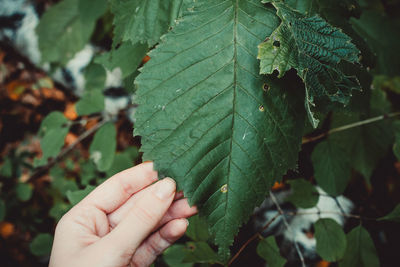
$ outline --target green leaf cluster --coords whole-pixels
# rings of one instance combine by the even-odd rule
[[[87,44],[96,26],[96,21],[107,11],[107,0],[98,0],[94,1],[88,0],[63,0],[48,9],[41,18],[36,30],[39,38],[39,46],[42,57],[42,62],[52,62],[65,64],[79,51]]]
[[[332,101],[344,104],[348,104],[353,90],[360,90],[360,86],[356,77],[346,75],[338,68],[338,64],[342,61],[347,61],[351,63],[358,63],[359,50],[351,43],[351,39],[339,29],[331,26],[319,16],[306,17],[282,2],[274,1],[273,4],[277,10],[277,14],[281,20],[281,24],[259,47],[258,57],[260,60],[260,73],[265,74],[271,74],[277,71],[278,77],[282,77],[286,72],[292,68],[296,69],[305,84],[306,92],[305,106],[307,110],[311,124],[316,128],[319,122],[314,115],[311,109],[317,104],[326,104]]]

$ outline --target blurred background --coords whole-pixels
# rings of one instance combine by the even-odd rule
[[[95,5],[88,0],[0,0],[0,266],[47,266],[56,223],[69,208],[78,202],[96,186],[114,174],[141,162],[140,138],[133,136],[135,105],[135,87],[133,83],[139,68],[149,60],[147,45],[113,44],[113,14],[106,0],[97,0]],[[371,234],[382,266],[399,266],[400,232],[399,225],[394,222],[378,222],[367,218],[378,218],[390,212],[400,201],[400,162],[395,149],[388,149],[376,160],[370,179],[366,181],[361,174],[355,171],[341,201],[348,204],[347,214],[352,210],[368,219],[361,221]],[[396,26],[378,42],[366,40],[384,51],[375,62],[380,74],[373,77],[374,85],[385,93],[394,110],[400,110],[400,74],[397,70],[399,65],[400,31],[398,16],[400,8],[398,1],[349,1],[342,2],[366,6],[382,15],[363,18],[367,30],[380,39],[379,31],[387,25]],[[204,221],[196,217],[191,220],[189,233],[157,260],[156,266],[206,266],[219,264]],[[267,201],[254,215],[249,223],[242,228],[232,249],[234,256],[245,243],[246,247],[232,266],[264,266],[265,262],[256,253],[256,242],[246,243],[272,216],[268,211],[276,212],[276,208]],[[295,213],[297,207],[283,200],[290,187],[286,181],[300,177],[313,182],[313,169],[310,155],[316,143],[307,142],[300,153],[299,168],[287,174],[282,183],[277,183],[272,190],[282,199],[282,208]],[[313,228],[309,226],[311,218],[297,221],[298,230],[305,239],[303,246],[308,266],[338,266],[322,260],[315,253],[315,248],[307,242],[315,242]],[[284,244],[284,230],[275,227],[278,243],[289,260],[286,266],[298,266],[299,262],[293,254],[292,243]],[[346,232],[359,224],[360,218],[351,217],[341,221]],[[325,124],[315,132],[309,131],[306,136],[314,137],[330,128]],[[344,212],[331,199],[319,205],[326,205],[340,212]],[[356,11],[343,16],[360,18]]]

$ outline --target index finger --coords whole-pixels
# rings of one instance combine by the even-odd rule
[[[132,195],[156,181],[157,181],[158,176],[157,172],[153,168],[153,162],[146,162],[116,174],[107,180],[95,189],[77,205],[89,205],[101,210],[106,214],[113,212],[115,210],[128,200]]]

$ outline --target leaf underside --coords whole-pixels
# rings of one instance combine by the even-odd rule
[[[314,116],[313,107],[320,102],[337,102],[345,105],[349,102],[352,90],[360,90],[360,86],[356,77],[352,76],[347,76],[338,68],[338,64],[342,61],[347,61],[353,63],[358,62],[358,57],[359,51],[351,41],[350,37],[330,25],[318,16],[307,17],[287,6],[285,3],[274,1],[273,4],[277,10],[277,14],[282,21],[278,28],[259,47],[260,73],[265,74],[271,74],[275,71],[278,71],[278,77],[282,77],[286,72],[292,68],[296,69],[299,76],[303,79],[306,89],[306,95],[305,106],[308,113],[311,124],[316,128],[319,122]],[[323,106],[321,103],[318,108]]]
[[[304,112],[298,100],[289,94],[289,88],[280,88],[271,82],[269,92],[264,92],[266,78],[260,77],[257,56],[257,45],[276,28],[279,22],[272,7],[263,5],[257,0],[219,0],[213,1],[199,0],[186,7],[184,16],[169,33],[161,38],[161,43],[150,53],[151,59],[143,68],[136,81],[139,107],[136,114],[135,135],[142,135],[143,160],[153,160],[160,175],[173,177],[189,199],[190,203],[200,206],[200,214],[206,218],[223,261],[229,257],[229,248],[238,229],[250,216],[255,205],[260,204],[273,182],[295,165],[300,146],[302,129],[304,124]]]

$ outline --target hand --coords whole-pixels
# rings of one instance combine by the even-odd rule
[[[108,179],[62,217],[56,228],[55,236],[49,267],[91,267],[148,266],[168,247],[185,233],[188,224],[186,218],[193,215],[197,212],[196,207],[189,207],[187,200],[181,198],[182,194],[176,192],[175,182],[169,177],[155,183],[158,173],[154,171],[152,162],[147,162],[119,173]]]

